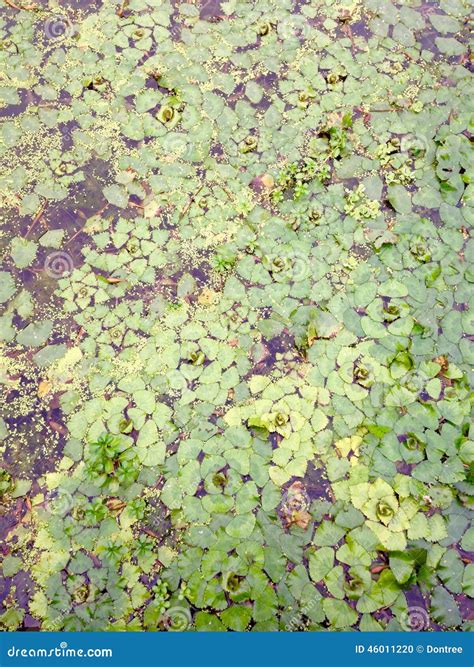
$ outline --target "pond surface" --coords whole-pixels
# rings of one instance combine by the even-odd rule
[[[393,2],[389,0],[173,2],[167,0],[73,1],[65,9],[52,2],[15,2],[0,5],[0,305],[1,374],[0,467],[0,628],[12,630],[280,631],[473,629],[474,529],[471,524],[474,447],[469,417],[473,327],[472,308],[472,60],[468,39],[469,4],[460,0]]]

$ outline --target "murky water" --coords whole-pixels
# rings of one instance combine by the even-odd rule
[[[3,218],[6,235],[2,241],[4,256],[8,254],[11,236],[38,242],[47,231],[64,231],[64,241],[60,247],[77,271],[86,265],[87,252],[98,243],[99,255],[119,255],[123,246],[121,237],[115,245],[105,238],[106,229],[118,229],[124,221],[139,226],[142,214],[150,218],[145,208],[154,194],[149,181],[160,176],[169,164],[168,155],[158,154],[156,166],[150,169],[146,178],[128,164],[158,153],[155,134],[139,139],[123,136],[119,147],[115,146],[105,128],[96,132],[97,149],[88,160],[79,159],[71,173],[83,172],[81,182],[67,185],[67,195],[62,199],[46,198],[36,213],[24,215],[10,194]],[[121,305],[131,306],[142,299],[148,311],[158,296],[170,307],[179,303],[182,277],[188,273],[195,282],[183,301],[186,306],[197,307],[204,288],[221,292],[233,270],[232,261],[217,276],[213,262],[219,245],[208,239],[205,244],[198,245],[195,238],[182,237],[183,220],[192,215],[201,216],[203,230],[212,219],[213,206],[225,206],[212,193],[212,178],[216,179],[217,167],[229,167],[231,153],[227,139],[219,141],[220,126],[214,127],[208,155],[216,160],[217,166],[207,158],[193,162],[193,170],[186,185],[189,189],[188,201],[180,205],[181,213],[173,209],[174,201],[153,202],[159,222],[154,227],[156,251],[163,252],[164,257],[156,261],[155,279],[139,284],[106,302],[110,312]],[[14,477],[33,481],[32,494],[46,489],[43,476],[56,471],[69,437],[68,416],[62,408],[61,396],[69,387],[41,396],[38,390],[41,382],[48,381],[48,366],[35,366],[33,349],[24,353],[15,347],[5,352],[10,365],[7,371],[7,391],[0,413],[13,437],[7,441],[3,455],[3,467]],[[17,284],[29,293],[35,305],[35,319],[54,320],[54,330],[48,340],[49,345],[63,345],[70,350],[82,341],[92,346],[94,336],[86,334],[76,311],[65,312],[58,284],[64,275],[51,276],[45,269],[52,248],[39,246],[33,262],[22,269],[7,259],[6,267]],[[438,13],[438,3],[422,3],[414,9],[424,19],[423,28],[413,30],[415,43],[426,51],[419,64],[420,71],[430,59],[444,68],[439,80],[443,88],[456,87],[461,76],[460,69],[467,70],[473,67],[463,47],[467,42],[467,30],[460,30],[457,39],[463,54],[442,54],[435,43],[440,34],[429,21],[430,15]],[[83,85],[83,92],[62,90],[59,98],[44,102],[40,86],[47,86],[52,72],[48,70],[34,82],[33,90],[19,88],[20,103],[0,105],[0,117],[9,123],[38,109],[72,108],[86,91],[98,94],[93,103],[113,105],[115,93],[110,81],[102,98],[101,83]],[[373,34],[370,21],[375,17],[366,15],[363,4],[355,3],[354,16],[343,14],[335,19],[317,15],[306,20],[308,25],[322,32],[334,22],[332,39],[349,43],[354,62],[348,62],[348,71],[371,52],[367,45]],[[287,91],[282,84],[291,75],[301,89],[303,84],[297,79],[293,59],[288,57],[277,73],[270,68],[275,64],[270,59],[268,68],[261,66],[252,79],[261,94],[253,109],[260,124],[278,99],[278,113],[286,114],[295,109],[290,85]],[[262,338],[258,354],[252,355],[236,385],[256,375],[271,376],[275,370],[302,362],[304,356],[295,351],[295,333],[286,325],[279,334]],[[202,89],[223,100],[226,108],[242,121],[244,132],[233,119],[240,141],[259,134],[260,126],[254,127],[241,110],[248,97],[248,72],[241,66],[234,88],[227,94],[207,81]],[[143,521],[146,533],[171,548],[179,547],[179,538],[164,504],[159,500],[151,504],[150,513]],[[61,122],[59,132],[60,155],[73,154],[78,145],[77,132],[86,116],[91,125],[106,111],[97,110],[90,101],[77,111],[79,119]],[[335,501],[323,463],[316,458],[309,463],[301,480],[310,501]],[[0,517],[0,534],[4,538],[17,527],[30,510],[24,499],[7,502]],[[181,3],[175,2],[168,29],[177,48],[175,58],[185,54],[189,20],[183,15]],[[196,5],[190,2],[189,15],[194,8],[209,30],[231,20],[220,2],[212,0]],[[104,185],[114,183],[115,175],[120,172],[122,180],[132,173],[135,188],[127,195],[126,207],[118,207],[108,202],[104,194]],[[24,571],[5,581],[1,600],[5,600],[14,584],[18,605],[25,610],[35,585]],[[258,204],[269,215],[280,215],[272,210],[259,176],[254,176],[251,155],[248,164],[240,167],[240,177],[255,186],[250,188]],[[372,260],[377,262],[379,248],[361,234],[349,244],[351,257],[363,264]],[[248,339],[244,344],[254,351],[254,342],[248,332],[256,339],[253,316],[257,309],[253,304],[244,315],[239,315],[240,302],[235,302],[225,314],[234,314]],[[68,5],[66,14],[73,20],[93,15],[108,3],[74,0]],[[385,113],[384,102],[380,110],[353,106],[352,124],[368,126]],[[245,44],[236,46],[232,54],[241,58],[265,46],[264,35],[257,34]],[[52,155],[59,133],[54,126],[42,144],[45,164],[50,165],[55,161]],[[437,209],[414,205],[413,210],[442,230],[445,226]],[[155,39],[136,63],[137,72],[149,60],[161,57],[160,45]],[[134,119],[134,94],[121,97],[121,108],[114,110],[121,123],[127,113]],[[144,81],[144,91],[163,95],[174,93],[152,75]],[[125,278],[99,266],[92,271],[110,286],[119,285]],[[399,67],[400,71],[407,70],[417,59],[408,36]],[[425,608],[426,602],[418,587],[413,584],[406,593],[409,606]],[[291,296],[297,306],[317,305],[322,300],[316,292]],[[334,95],[336,108],[350,72],[345,71],[327,96]],[[472,610],[466,597],[460,594],[455,597],[464,620],[472,619]],[[359,175],[342,179],[334,178],[330,186],[335,190],[342,182],[349,191],[360,182]],[[320,55],[321,47],[306,46],[305,34],[296,33],[300,45],[307,49],[299,57]],[[234,71],[234,64],[219,55],[214,64],[223,76]],[[195,214],[195,200],[205,187],[209,189],[210,206],[203,205]],[[317,74],[326,79],[338,63],[330,56]],[[223,410],[220,403],[209,417],[209,423],[222,427]],[[396,471],[409,478],[416,466],[397,460]],[[174,408],[174,393],[156,390],[156,394],[166,406]],[[31,317],[15,313],[11,324],[18,330],[23,329]],[[393,219],[395,208],[385,199],[380,202],[380,209],[385,216]],[[219,231],[223,242],[238,236],[239,230],[237,224],[234,228]],[[117,359],[132,346],[122,343],[110,345]],[[125,1],[119,11],[124,21],[133,18],[133,11]],[[240,277],[247,293],[262,286],[246,277]],[[111,144],[111,160],[102,158],[100,141]],[[259,321],[272,320],[273,309],[259,310]],[[23,621],[26,629],[38,628],[37,621],[28,614]],[[84,387],[80,400],[85,402],[94,396],[94,390]],[[269,441],[275,451],[282,441],[279,435],[271,434]],[[201,499],[208,494],[202,482],[193,497]],[[132,46],[132,37],[120,45],[121,57]],[[172,456],[180,451],[177,440],[168,446],[168,454]],[[419,190],[419,184],[407,183],[406,191],[412,196]],[[18,21],[7,9],[6,23],[7,29]],[[309,120],[304,118],[310,136],[320,136]],[[188,380],[186,388],[189,392],[197,391],[199,383]],[[234,404],[233,387],[224,405],[227,409]],[[140,345],[148,339],[145,331],[135,334]],[[462,313],[467,307],[463,297],[454,310]],[[390,26],[386,39],[396,38],[396,26]],[[283,146],[274,151],[274,161],[282,159]],[[293,477],[282,485],[283,494],[294,481]],[[147,578],[147,585],[156,584],[157,574]],[[229,197],[232,206],[238,200],[233,190]],[[334,429],[334,415],[329,414],[329,429]],[[84,63],[93,56],[84,47]],[[207,358],[202,365],[207,371],[213,362]],[[122,395],[110,381],[112,395]],[[319,582],[318,590],[327,596],[327,589]],[[245,347],[236,335],[234,346]],[[16,151],[16,159],[22,159],[22,147]],[[223,181],[233,177],[223,169]],[[262,257],[255,257],[255,265],[262,265]],[[363,306],[357,310],[358,315],[367,314]],[[431,398],[426,392],[420,397],[426,402]],[[459,551],[468,561],[472,555]],[[49,4],[44,0],[40,4],[45,10]],[[257,231],[262,223],[259,219],[254,226]],[[83,347],[93,357],[92,347]],[[207,108],[201,116],[211,117]],[[39,178],[40,174],[32,172],[31,178]],[[230,466],[224,465],[221,469],[227,473]],[[294,7],[295,14],[305,5]],[[387,306],[392,297],[384,297]],[[399,100],[401,110],[406,101]],[[327,290],[326,286],[318,285],[318,289]],[[314,248],[321,243],[315,238]],[[322,95],[321,106],[327,104]],[[109,326],[119,328],[121,322]],[[194,241],[197,247],[188,250]],[[90,222],[96,215],[92,230]],[[302,368],[302,378],[308,369]],[[338,162],[332,157],[331,166]],[[58,53],[55,57],[60,61],[62,56]],[[243,482],[252,481],[248,475]],[[54,59],[49,68],[54,69]]]

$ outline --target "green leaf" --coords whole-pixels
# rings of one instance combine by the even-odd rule
[[[463,576],[462,589],[463,593],[471,598],[474,598],[474,563],[470,563],[465,567]]]
[[[434,620],[441,625],[448,628],[453,628],[459,626],[462,619],[454,597],[444,588],[441,586],[437,586],[434,591],[431,598],[431,610],[430,610]]]
[[[334,566],[334,550],[329,547],[323,547],[309,554],[309,572],[312,580],[317,583],[325,577]]]
[[[252,394],[260,393],[262,391],[270,384],[271,378],[261,375],[255,375],[250,378],[249,383],[249,388]]]
[[[231,467],[241,474],[245,475],[249,474],[250,466],[249,455],[247,451],[242,449],[234,448],[226,451],[224,455],[226,460]]]
[[[23,565],[21,558],[10,555],[6,555],[2,563],[2,568],[4,577],[11,577],[21,570]]]
[[[388,528],[382,524],[371,521],[367,521],[366,524],[371,530],[374,533],[382,547],[389,551],[403,551],[406,547],[407,543],[405,535],[403,532],[393,532]]]
[[[30,491],[32,484],[32,480],[23,479],[19,479],[15,481],[15,485],[14,489],[11,493],[12,498],[18,498],[26,495]]]
[[[13,631],[17,630],[21,624],[23,620],[25,614],[25,610],[16,607],[12,607],[0,615],[0,624],[4,625],[8,630]]]
[[[65,232],[63,229],[56,229],[52,230],[49,230],[39,238],[39,244],[44,247],[56,248],[56,249],[60,248]]]
[[[465,51],[465,46],[460,42],[453,38],[435,37],[435,43],[440,52],[445,54],[448,56],[458,56],[462,55]]]
[[[278,605],[278,600],[275,592],[272,587],[267,585],[261,593],[256,597],[253,608],[253,617],[255,621],[264,621],[274,617],[277,611]]]
[[[52,333],[53,325],[51,321],[41,321],[37,323],[31,323],[22,330],[20,332],[17,337],[17,342],[21,345],[29,347],[38,347],[44,344]]]
[[[363,594],[357,603],[357,610],[363,613],[371,613],[379,609],[392,605],[397,598],[400,592],[400,587],[394,576],[390,570],[384,570],[381,574],[378,580],[374,583],[369,591]]]
[[[196,287],[196,282],[192,276],[188,273],[183,274],[178,283],[177,290],[177,294],[179,298],[183,298],[183,297],[193,293]]]
[[[322,603],[324,612],[326,615],[332,627],[339,629],[340,628],[347,628],[353,625],[358,619],[358,615],[356,611],[350,607],[347,603],[342,600],[338,600],[330,598],[325,598]]]
[[[387,198],[390,203],[395,210],[399,213],[406,214],[410,213],[412,206],[411,197],[409,193],[404,186],[400,185],[389,185],[387,191]]]
[[[458,594],[462,592],[463,584],[464,566],[457,552],[453,549],[448,549],[442,557],[438,565],[437,573],[443,583],[450,592]]]
[[[200,632],[208,631],[209,632],[216,632],[225,631],[226,628],[216,616],[211,613],[199,611],[196,615],[194,619],[194,625],[197,631]]]
[[[468,551],[474,551],[474,527],[470,527],[464,534],[461,541],[460,545],[463,550]]]
[[[333,546],[337,544],[345,534],[346,530],[329,521],[323,521],[317,529],[314,536],[313,541],[315,545],[320,547],[327,546]]]
[[[240,515],[233,518],[226,527],[226,533],[230,536],[234,538],[244,539],[250,536],[255,526],[256,519],[254,515],[249,513],[249,514]]]
[[[0,303],[3,303],[9,300],[11,296],[15,293],[16,289],[15,282],[13,278],[8,272],[0,271]]]
[[[118,185],[112,185],[104,188],[103,193],[108,202],[118,207],[123,209],[127,207],[129,199],[129,195],[127,191],[122,187]]]
[[[252,103],[257,104],[261,101],[263,95],[263,91],[261,87],[254,81],[249,81],[246,86],[245,91],[246,96],[249,98]]]
[[[16,266],[21,269],[28,267],[35,259],[38,245],[32,241],[20,237],[16,237],[12,240],[11,247],[11,256]]]
[[[409,552],[392,552],[389,559],[390,568],[399,584],[405,584],[410,578],[413,572],[416,560]]]
[[[385,296],[393,298],[398,297],[403,297],[408,295],[408,289],[404,283],[394,279],[390,279],[380,284],[378,292],[381,296]]]
[[[252,616],[252,610],[250,607],[234,605],[221,612],[221,619],[227,628],[238,632],[242,632],[246,630]]]

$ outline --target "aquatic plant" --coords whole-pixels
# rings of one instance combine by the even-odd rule
[[[407,630],[413,593],[423,606],[423,629],[473,630],[465,597],[474,597],[472,499],[474,455],[470,408],[472,309],[472,126],[469,119],[468,7],[461,2],[421,3],[384,2],[220,3],[217,15],[195,3],[132,2],[71,3],[57,19],[5,3],[0,10],[0,189],[3,262],[0,280],[1,385],[0,444],[6,464],[0,472],[0,501],[9,520],[1,566],[6,593],[0,615],[2,629],[152,631]],[[21,590],[14,583],[24,570],[30,583]]]

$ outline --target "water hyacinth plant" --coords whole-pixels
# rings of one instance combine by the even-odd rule
[[[0,629],[50,631],[300,631],[473,630],[474,563],[472,382],[473,172],[467,1],[356,0],[179,2],[146,0],[60,3],[44,0],[35,7],[19,2],[0,3],[0,194],[2,246],[0,277],[0,446],[1,555]]]

